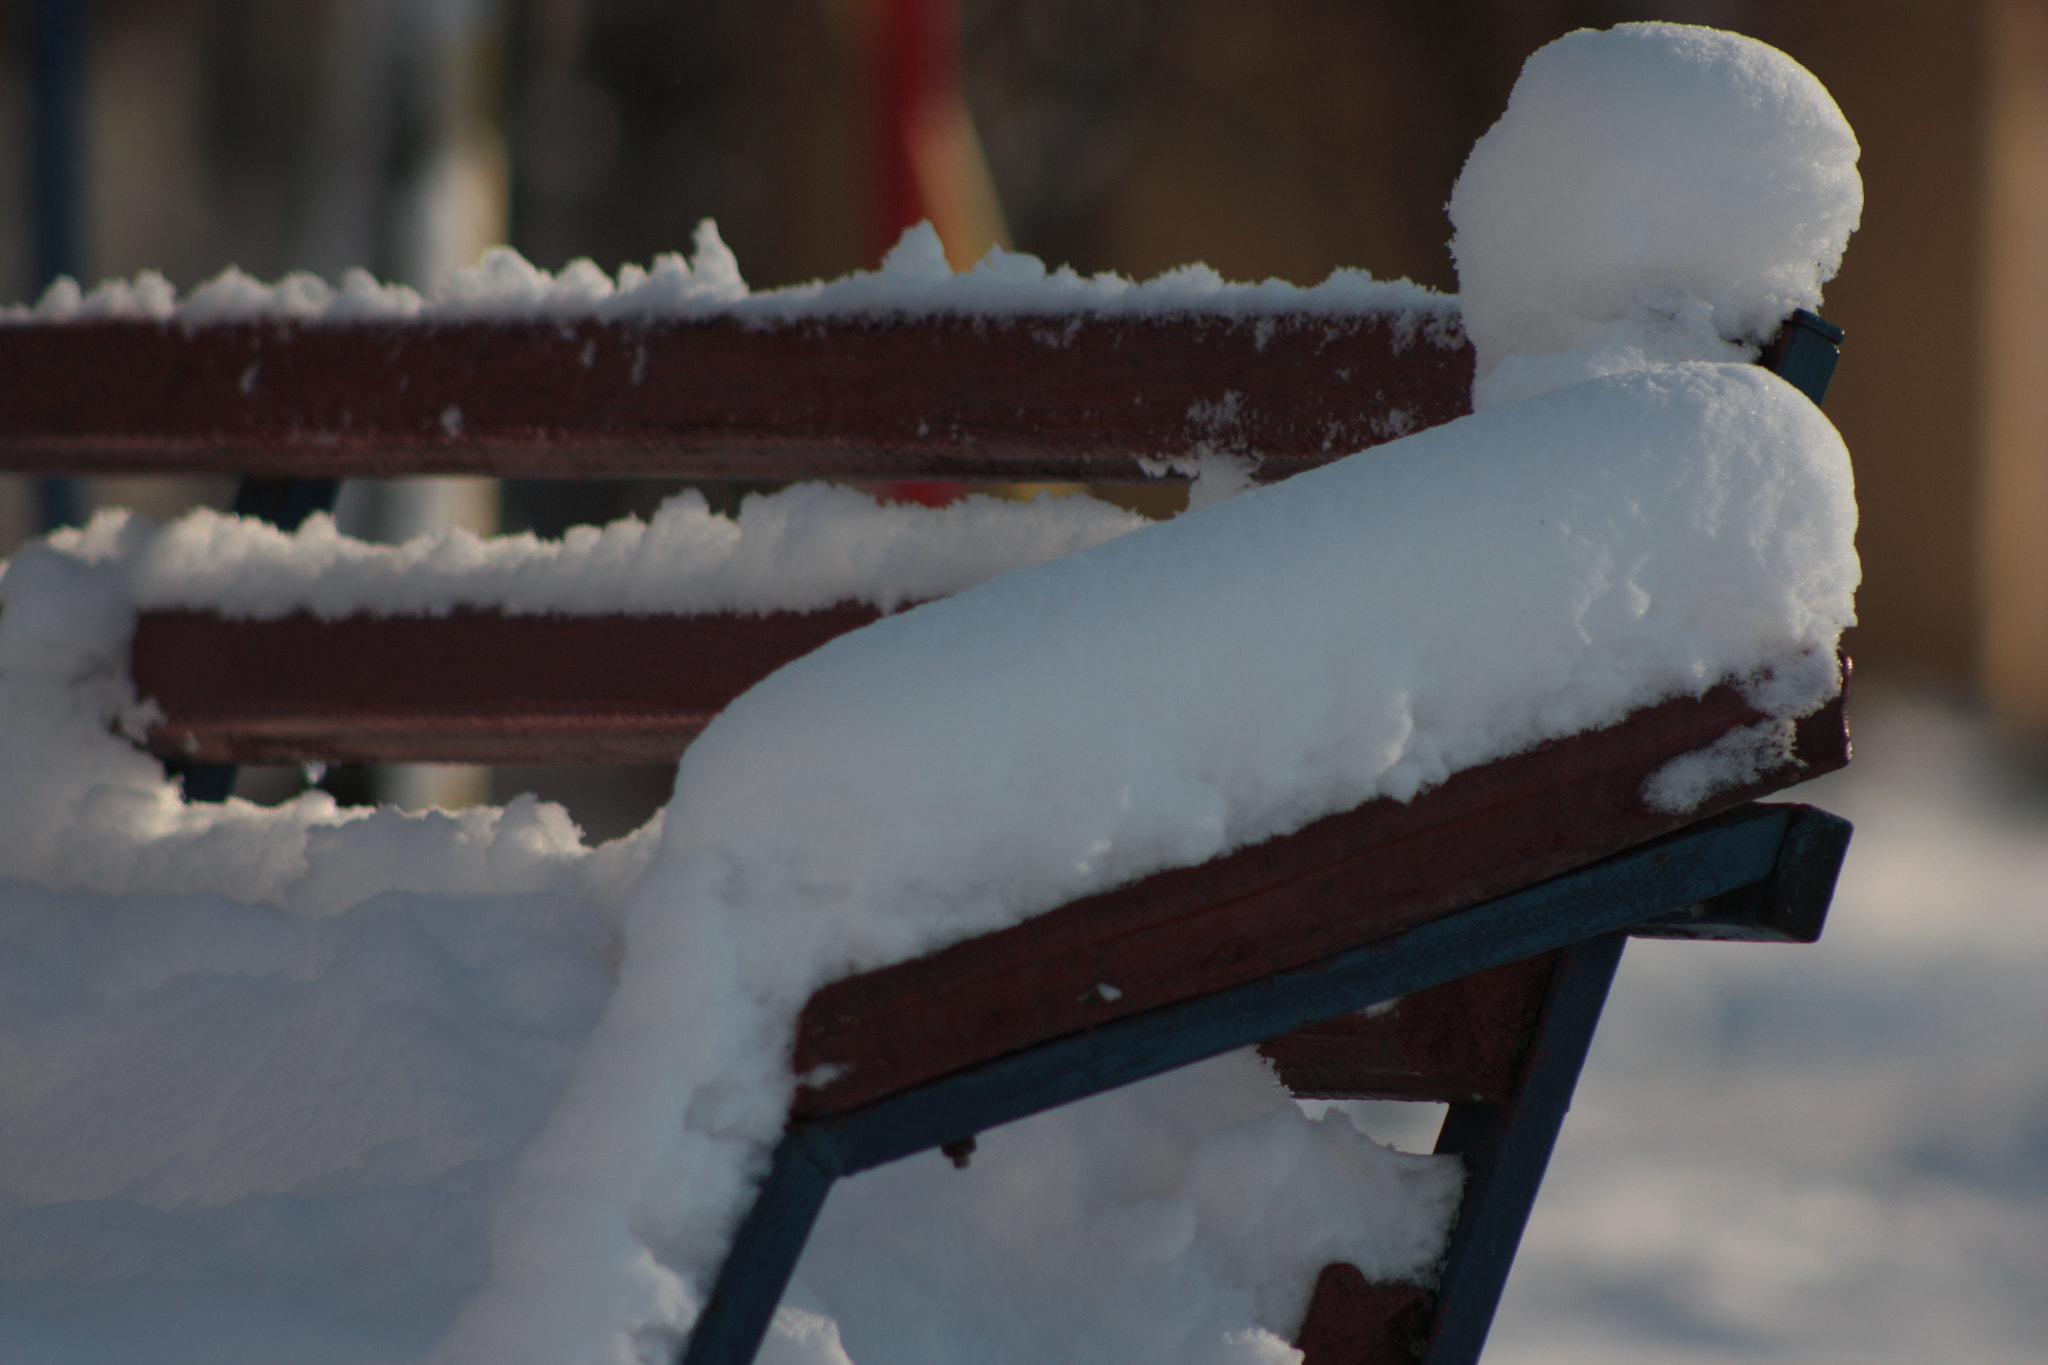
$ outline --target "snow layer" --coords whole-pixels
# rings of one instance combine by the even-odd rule
[[[421,1358],[487,1273],[486,1232],[521,1147],[551,1103],[611,989],[622,902],[659,838],[659,824],[606,848],[588,849],[561,808],[532,801],[458,813],[343,810],[318,791],[278,807],[185,805],[158,765],[114,732],[135,709],[123,674],[129,611],[114,555],[138,524],[110,517],[18,554],[0,584],[0,1157],[0,1359],[71,1365],[137,1356],[210,1365],[386,1362]]]
[[[1284,1333],[1302,1318],[1316,1275],[1332,1260],[1352,1261],[1376,1278],[1403,1279],[1434,1260],[1463,1182],[1456,1162],[1389,1152],[1364,1139],[1340,1113],[1310,1123],[1278,1089],[1257,1054],[1242,1051],[983,1135],[969,1169],[957,1172],[939,1152],[869,1173],[835,1191],[796,1273],[816,1301],[864,1306],[838,1323],[845,1350],[863,1363],[988,1361],[992,1334],[1016,1361],[1119,1365],[1134,1359],[1197,1363],[1295,1360]],[[1042,1278],[1049,1266],[1062,1268],[1059,1300],[1016,1301],[1009,1287]],[[1280,1327],[1280,1335],[1249,1328],[1257,1322]]]
[[[376,979],[391,960],[461,1011],[461,966],[490,956],[489,939],[440,924],[435,899],[461,886],[465,912],[541,894],[595,907],[515,915],[508,933],[576,959],[506,1008],[530,1089],[481,1108],[470,1147],[436,1136],[463,1094],[428,1112],[471,1034],[458,1019],[399,1029],[363,1061],[390,1060],[419,1133],[300,1131],[290,1104],[269,1107],[271,1151],[241,1175],[195,1137],[189,1162],[153,1162],[154,1138],[110,1156],[39,1156],[0,1203],[23,1248],[80,1247],[53,1272],[88,1302],[94,1281],[136,1284],[126,1301],[195,1312],[169,1253],[136,1261],[94,1226],[172,1228],[167,1245],[257,1247],[250,1260],[332,1277],[322,1197],[398,1191],[361,1264],[378,1264],[421,1181],[463,1191],[458,1154],[473,1153],[484,1203],[453,1202],[435,1300],[358,1356],[415,1357],[460,1285],[483,1283],[432,1355],[438,1365],[624,1365],[662,1354],[686,1332],[795,1087],[786,1062],[796,1008],[824,980],[912,955],[1162,867],[1197,861],[1380,795],[1406,799],[1453,772],[1729,679],[1778,722],[1826,701],[1857,578],[1851,473],[1838,437],[1804,397],[1751,365],[1718,363],[1762,324],[1745,309],[1799,300],[1830,271],[1849,219],[1813,233],[1796,213],[1765,217],[1793,237],[1702,243],[1704,273],[1662,273],[1621,252],[1602,290],[1536,252],[1486,280],[1486,244],[1553,223],[1480,177],[1461,187],[1460,257],[1479,315],[1504,298],[1483,353],[1497,378],[1517,349],[1541,361],[1479,414],[885,619],[785,668],[735,703],[688,752],[659,839],[592,853],[537,805],[464,817],[338,819],[310,800],[278,812],[185,809],[108,728],[134,713],[120,678],[122,522],[22,556],[0,587],[0,765],[8,775],[0,875],[171,898],[197,942],[166,947],[174,1009],[106,1007],[148,964],[23,894],[79,989],[7,998],[51,1044],[5,1054],[50,1095],[74,1081],[63,1058],[128,1060],[136,1039],[194,1029],[193,1067],[211,1068],[209,997],[250,1036],[294,1033],[290,981],[340,983],[335,1017],[374,1034]],[[1387,1157],[1332,1121],[1311,1125],[1236,1059],[1018,1127],[1007,1166],[961,1179],[931,1161],[874,1174],[847,1214],[859,1234],[827,1228],[769,1348],[781,1365],[900,1351],[888,1365],[975,1359],[1282,1362],[1309,1261],[1340,1254],[1394,1275],[1426,1276],[1456,1180],[1441,1163]],[[1728,112],[1798,85],[1746,42],[1655,26],[1573,38],[1531,63],[1533,92],[1571,62],[1619,126],[1661,129],[1658,155],[1549,131],[1568,156],[1534,187],[1613,239],[1615,203],[1659,202],[1679,161],[1709,186],[1808,182],[1832,124],[1778,140]],[[773,310],[939,310],[984,290],[996,314],[1001,272],[1121,308],[1130,288],[1046,278],[1006,257],[960,287],[914,236],[878,275],[779,297]],[[540,278],[499,257],[509,283],[482,290],[489,315],[598,312],[610,296],[595,271]],[[1758,761],[1763,731],[1685,765],[1649,795],[1681,806]],[[645,866],[625,899],[617,983],[590,1031],[584,982],[624,877]],[[669,272],[684,308],[728,308],[734,287],[702,241],[697,264]],[[920,1335],[897,1295],[932,1254],[954,1293]],[[25,1304],[21,1330],[76,1357],[79,1329]],[[72,1129],[149,1127],[105,1097],[79,1106]],[[207,1201],[271,1197],[256,1222],[207,1223]],[[240,1134],[201,1106],[163,1120],[176,1134]],[[215,291],[222,316],[273,306],[232,281]],[[1615,159],[1639,194],[1585,195]],[[258,900],[313,927],[232,917]],[[969,1196],[949,1211],[916,1202],[950,1180]],[[1142,1288],[1121,1310],[1105,1287],[1113,1270]],[[488,1278],[475,1258],[483,1203],[490,1205]],[[1514,302],[1531,280],[1554,329]],[[66,897],[112,927],[125,907]],[[508,1173],[504,1152],[553,1103]],[[530,953],[512,948],[497,967],[519,982]],[[285,1066],[245,1074],[293,1087]]]
[[[361,612],[443,615],[455,607],[494,608],[511,614],[680,613],[808,611],[854,601],[892,610],[906,603],[944,596],[1010,569],[1043,562],[1131,531],[1146,520],[1091,498],[1042,496],[1029,503],[974,496],[941,508],[883,505],[853,489],[813,483],[745,500],[736,519],[714,514],[694,490],[667,501],[647,523],[630,517],[603,527],[577,526],[557,541],[527,535],[481,537],[460,528],[385,546],[342,535],[327,515],[313,516],[294,534],[255,520],[200,510],[161,530],[127,538],[122,561],[131,597],[138,608],[206,608],[231,617],[269,619],[303,609],[330,620]]]
[[[134,591],[218,536],[252,551],[251,577],[312,565],[347,579],[361,566],[329,534],[295,541],[214,518],[164,531],[111,514],[22,553],[0,584],[0,802],[0,1356],[74,1362],[135,1353],[219,1365],[281,1359],[375,1363],[421,1359],[486,1279],[492,1221],[504,1218],[514,1157],[555,1099],[609,991],[620,950],[619,905],[661,834],[659,824],[620,844],[589,850],[558,808],[532,802],[455,814],[343,811],[318,792],[279,808],[184,806],[156,766],[110,730],[137,711],[119,667]],[[891,1355],[903,1305],[877,1266],[916,1263],[938,1245],[956,1252],[945,1298],[923,1316],[931,1342],[984,1342],[1000,1320],[1019,1350],[1077,1358],[1170,1328],[1139,1358],[1271,1362],[1294,1356],[1260,1321],[1290,1322],[1320,1260],[1335,1256],[1409,1275],[1433,1261],[1461,1177],[1455,1163],[1388,1153],[1340,1121],[1308,1122],[1256,1060],[1244,1055],[994,1134],[973,1179],[925,1162],[849,1184],[805,1275],[764,1359],[839,1363],[842,1329],[870,1361],[950,1358]],[[881,509],[851,493],[811,490],[784,496],[828,540],[857,527],[886,541],[912,523],[987,532],[1067,516],[1056,507]],[[1087,1309],[1025,1332],[1003,1306],[1072,1298]],[[942,532],[956,562],[987,565],[988,545]],[[658,1293],[638,1313],[673,1323],[688,1302]],[[864,1236],[876,1199],[890,1206],[893,1237]],[[643,573],[674,562],[643,555]]]
[[[129,707],[118,665],[138,523],[111,518],[20,556],[0,586],[0,732],[9,782],[0,872],[156,900],[28,899],[30,938],[58,924],[54,1001],[23,994],[11,1037],[75,1037],[72,1049],[23,1048],[55,1075],[13,1094],[76,1088],[75,1129],[133,1078],[104,1059],[192,1057],[195,1098],[147,1122],[124,1122],[106,1155],[56,1157],[63,1125],[24,1124],[11,1216],[26,1276],[103,1309],[95,1284],[124,1285],[105,1331],[130,1342],[196,1317],[261,1354],[289,1331],[314,1330],[336,1359],[414,1358],[483,1273],[483,1223],[491,1222],[491,1275],[439,1359],[625,1360],[686,1324],[763,1142],[780,1124],[788,1014],[813,985],[1163,864],[1201,857],[1381,791],[1402,796],[1456,768],[1736,672],[1783,714],[1817,702],[1854,578],[1847,463],[1831,430],[1805,399],[1752,367],[1686,365],[1612,377],[1464,421],[892,618],[789,670],[729,712],[691,753],[658,862],[632,895],[621,983],[587,1041],[587,974],[609,964],[611,912],[653,843],[586,851],[553,808],[352,819],[313,796],[278,811],[182,806],[151,765],[106,730]],[[1270,1090],[1254,1105],[1224,1064],[1201,1082],[1241,1096],[1143,1139],[1144,1092],[1022,1127],[983,1195],[941,1164],[876,1174],[891,1206],[921,1177],[937,1244],[963,1249],[929,1341],[1012,1339],[1025,1359],[1107,1348],[1121,1360],[1280,1360],[1304,1282],[1298,1261],[1328,1254],[1419,1274],[1456,1183],[1449,1167],[1385,1157],[1337,1124],[1310,1128]],[[228,1036],[292,1038],[309,983],[321,1018],[380,1020],[373,986],[395,951],[512,906],[511,943],[487,967],[516,981],[565,954],[563,996],[526,1017],[469,1016],[483,984],[427,992],[443,1003],[343,1063],[395,1067],[424,1093],[496,1026],[553,1061],[524,1068],[530,1088],[469,1110],[393,1100],[390,1136],[305,1120],[314,1057],[207,1089]],[[903,1239],[819,1254],[776,1339],[785,1362],[899,1348],[905,1318],[872,1269],[923,1255],[902,1216]],[[136,913],[164,906],[163,993],[133,1010],[108,1006],[138,960],[119,941]],[[1044,1164],[1079,1144],[1104,1152],[1124,1183],[1083,1163],[1068,1194],[1039,1183]],[[336,1270],[334,1240],[353,1217],[389,1281]],[[432,1268],[408,1270],[425,1191],[439,1190]],[[562,1084],[566,1095],[509,1177],[506,1154]],[[142,1239],[158,1249],[109,1271],[75,1258]],[[21,1307],[17,1329],[83,1352],[40,1308]],[[260,1186],[218,1186],[251,1149],[270,1152]],[[1144,1312],[1118,1313],[1111,1273],[1143,1288]],[[1301,1202],[1330,1215],[1304,1250]],[[363,1097],[372,1081],[343,1070],[334,1092]],[[1082,1308],[1045,1316],[1027,1305],[1072,1297]],[[248,1309],[248,1293],[285,1304],[273,1320]],[[1141,1320],[1191,1332],[1134,1340]],[[249,1256],[275,1273],[248,1291]],[[846,1218],[873,1223],[853,1185]],[[167,1131],[190,1159],[160,1161]]]
[[[996,318],[1057,316],[1126,317],[1194,313],[1226,319],[1391,312],[1404,318],[1414,335],[1448,347],[1461,341],[1455,301],[1404,281],[1378,281],[1362,270],[1339,269],[1320,285],[1304,288],[1274,278],[1258,283],[1230,283],[1206,265],[1187,265],[1139,283],[1108,271],[1084,277],[1067,266],[1051,270],[1038,257],[994,247],[972,270],[954,273],[930,224],[909,228],[876,271],[756,293],[744,283],[735,257],[708,219],[696,229],[693,254],[662,254],[649,269],[625,264],[615,280],[586,258],[553,273],[534,267],[507,246],[490,249],[476,267],[454,273],[426,298],[404,285],[380,284],[360,268],[345,273],[338,289],[304,272],[267,285],[231,267],[180,302],[173,286],[156,271],[106,282],[85,293],[68,277],[55,281],[35,305],[0,308],[0,324],[124,318],[175,321],[190,326],[261,319],[338,323],[372,320],[597,319],[637,322],[727,316],[762,324],[818,319],[949,314]]]
[[[1035,569],[1019,571],[841,638],[767,679],[724,712],[684,757],[664,843],[632,903],[621,984],[562,1103],[532,1147],[496,1233],[497,1271],[439,1360],[632,1360],[635,1342],[687,1324],[788,1103],[790,1022],[812,989],[837,976],[901,959],[1166,866],[1195,862],[1383,794],[1403,799],[1463,768],[1617,719],[1634,707],[1733,677],[1772,715],[1801,715],[1832,694],[1834,642],[1851,617],[1854,511],[1846,452],[1819,411],[1786,384],[1752,366],[1691,363],[1605,377],[1439,427]]]
[[[475,895],[556,887],[584,855],[575,831],[557,808],[540,806],[500,833],[495,812],[460,812],[455,848],[380,859],[342,833],[364,819],[313,791],[276,810],[184,804],[149,757],[105,740],[107,725],[139,734],[147,699],[133,696],[124,671],[134,609],[187,606],[258,619],[304,610],[333,619],[364,611],[440,615],[460,605],[519,613],[804,611],[855,601],[890,610],[1133,531],[1144,519],[1091,499],[1041,497],[1029,503],[974,496],[943,508],[883,505],[850,489],[811,484],[747,500],[737,519],[713,515],[693,491],[667,502],[647,524],[631,518],[548,542],[529,536],[481,538],[460,528],[389,547],[343,536],[321,515],[294,532],[201,509],[165,527],[116,510],[21,553],[0,580],[7,613],[0,637],[0,707],[21,718],[0,741],[0,765],[39,779],[0,785],[0,874],[56,887],[91,887],[113,894],[204,891],[302,909],[330,903],[336,878],[363,882],[363,894],[410,876],[409,888]],[[472,872],[428,872],[442,858],[477,862]],[[325,841],[328,857],[312,859],[307,840]]]
[[[1474,147],[1449,202],[1465,326],[1477,352],[1476,404],[1484,406],[1643,363],[1751,358],[1794,308],[1817,309],[1821,285],[1835,274],[1863,206],[1856,137],[1821,83],[1784,53],[1741,35],[1664,23],[1572,32],[1530,56],[1501,119]]]
[[[322,915],[247,904],[213,894],[105,896],[0,882],[0,1360],[60,1365],[141,1357],[197,1365],[398,1361],[423,1356],[488,1270],[484,1236],[519,1149],[554,1097],[609,990],[610,919],[592,899],[553,891],[481,897],[388,889]],[[403,831],[390,815],[346,825],[355,847],[313,854],[312,868],[431,860],[456,840],[445,816]],[[541,818],[528,801],[504,821]]]
[[[145,522],[114,513],[19,552],[0,584],[0,774],[0,878],[54,888],[89,888],[113,895],[213,894],[315,916],[334,914],[388,890],[454,895],[566,893],[614,904],[638,875],[659,833],[655,829],[594,856],[560,808],[523,801],[505,809],[415,816],[339,808],[324,792],[310,791],[282,807],[185,804],[156,761],[119,737],[137,731],[143,714],[125,674],[132,608],[122,572],[123,559],[151,534]]]

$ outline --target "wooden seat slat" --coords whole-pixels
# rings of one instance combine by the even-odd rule
[[[1365,1013],[1341,1016],[1265,1041],[1259,1048],[1290,1092],[1302,1098],[1505,1103],[1511,1095],[1526,1042],[1535,1029],[1555,955],[1544,954],[1445,983]]]
[[[513,616],[461,609],[444,616],[356,616],[330,621],[302,613],[271,620],[231,620],[203,611],[142,612],[131,649],[131,674],[139,695],[155,702],[160,716],[148,729],[148,747],[160,756],[214,763],[405,762],[673,762],[693,736],[734,698],[779,666],[881,615],[874,608],[847,606],[817,612],[686,616]]]
[[[1199,865],[1167,870],[909,962],[840,980],[815,992],[803,1013],[794,1058],[797,1074],[819,1077],[795,1099],[797,1118],[822,1117],[1022,1047],[1285,971],[1592,862],[1848,762],[1846,722],[1840,699],[1798,725],[1794,762],[1683,814],[1654,811],[1640,800],[1643,784],[1662,764],[1760,718],[1731,687],[1642,709],[1620,723],[1457,774],[1407,803],[1381,799]]]

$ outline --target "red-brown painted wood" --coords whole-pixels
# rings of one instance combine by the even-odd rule
[[[218,472],[304,477],[458,473],[543,476],[641,475],[778,480],[812,478],[1136,481],[1149,477],[1140,462],[1218,450],[1262,456],[1261,477],[1276,478],[1469,411],[1470,348],[1437,344],[1398,316],[1366,313],[1235,320],[1218,316],[851,319],[751,326],[729,318],[663,322],[237,323],[194,327],[131,320],[0,326],[0,470],[49,474]]]
[[[1303,1325],[1293,1343],[1304,1353],[1303,1365],[1399,1365],[1420,1359],[1426,1350],[1435,1296],[1432,1290],[1415,1285],[1370,1283],[1357,1268],[1344,1262],[1327,1265],[1317,1278]]]
[[[671,762],[721,708],[776,667],[880,616],[873,608],[844,606],[819,612],[737,616],[511,616],[463,609],[444,617],[354,617],[325,622],[304,613],[268,621],[233,621],[204,612],[164,611],[141,614],[131,649],[131,674],[139,695],[155,702],[161,715],[147,733],[152,752],[212,763],[386,762]]]
[[[1139,320],[942,318],[746,326],[728,319],[677,323],[235,324],[195,329],[123,321],[0,328],[0,470],[61,474],[212,472],[316,478],[437,472],[529,475],[1124,481],[1151,476],[1147,463],[1212,450],[1260,456],[1262,477],[1279,477],[1468,411],[1471,352],[1413,336],[1392,317],[1180,318]],[[1407,805],[1382,800],[1203,866],[1166,872],[924,958],[821,989],[802,1017],[796,1068],[833,1079],[798,1094],[796,1116],[817,1118],[1032,1044],[1288,969],[1574,867],[1847,760],[1840,704],[1801,726],[1801,761],[1680,820],[1643,809],[1636,795],[1658,765],[1758,717],[1724,687],[1456,777]],[[603,761],[669,759],[732,698],[776,667],[876,615],[847,609],[764,617],[508,617],[472,611],[432,618],[228,622],[202,612],[145,613],[133,644],[134,680],[163,710],[150,746],[206,762],[399,761]],[[1314,1025],[1262,1046],[1296,1093],[1344,1097],[1499,1101],[1511,1090],[1550,964],[1545,956],[1415,994],[1389,1009]],[[1416,1359],[1425,1343],[1435,1295],[1421,1287],[1372,1285],[1347,1264],[1321,1273],[1298,1339],[1310,1365]]]
[[[1406,804],[1381,799],[1199,866],[1169,870],[916,960],[834,983],[815,993],[801,1017],[794,1069],[828,1078],[799,1092],[793,1111],[800,1118],[823,1117],[971,1064],[1136,1013],[1295,968],[1585,864],[1847,762],[1847,727],[1839,700],[1800,725],[1796,763],[1680,817],[1649,810],[1638,797],[1644,781],[1663,763],[1759,718],[1731,687],[1643,709],[1620,723],[1464,772]]]
[[[1662,762],[1757,718],[1731,688],[1650,708],[1620,724],[1462,774],[1406,805],[1384,800],[1200,867],[1163,873],[921,960],[826,987],[805,1012],[798,1071],[839,1067],[835,1081],[800,1097],[800,1113],[827,1113],[1037,1041],[1288,967],[1611,853],[1686,823],[1641,807],[1640,784]],[[133,648],[137,686],[166,712],[150,734],[157,751],[211,761],[337,761],[669,758],[734,695],[784,661],[874,617],[867,609],[755,618],[513,617],[466,611],[449,617],[225,622],[200,612],[145,615]],[[1472,1060],[1414,1043],[1410,1054],[1361,1063],[1383,1031],[1346,1022],[1296,1047],[1335,1057],[1347,1051],[1336,1035],[1361,1031],[1349,1065],[1367,1068],[1340,1093],[1447,1099],[1492,1089]],[[1802,726],[1803,771],[1787,771],[1716,802],[1721,807],[1846,761],[1846,740],[1839,704]],[[1114,985],[1119,999],[1103,1001],[1097,983]]]
[[[1543,954],[1412,994],[1386,1007],[1331,1019],[1264,1042],[1258,1047],[1293,1094],[1307,1098],[1501,1103],[1508,1099],[1519,1073],[1520,1057],[1534,1028],[1549,978],[1553,954]]]
[[[1635,795],[1657,765],[1755,717],[1730,688],[1652,708],[1610,730],[1577,737],[1461,775],[1407,805],[1384,800],[1199,868],[1171,871],[922,960],[825,988],[806,1012],[799,1070],[829,1063],[845,1069],[833,1084],[802,1096],[803,1113],[832,1111],[988,1056],[1308,960],[1359,939],[1363,925],[1380,934],[1610,853],[1684,823],[1643,810]],[[608,760],[671,758],[726,702],[777,666],[874,617],[872,609],[761,617],[514,617],[462,611],[448,617],[228,622],[204,613],[147,613],[138,627],[132,664],[139,690],[165,712],[150,734],[155,750],[214,762]],[[1441,1008],[1405,1001],[1397,1021],[1340,1021],[1274,1045],[1302,1092],[1445,1100],[1494,1092],[1500,1082],[1444,1019],[1494,1008],[1473,997],[1452,1005],[1447,986]],[[1806,724],[1800,752],[1813,772],[1838,766],[1847,754],[1839,707]],[[1351,1068],[1349,1080],[1310,1079],[1310,1064]],[[1099,981],[1122,992],[1115,1003],[1100,999]]]
[[[1259,1048],[1297,1096],[1508,1104],[1524,1079],[1559,953],[1546,953],[1412,994],[1387,1008],[1327,1021],[1263,1043]],[[1399,1365],[1425,1355],[1438,1305],[1435,1290],[1415,1285],[1370,1283],[1352,1264],[1332,1263],[1320,1273],[1295,1344],[1304,1351],[1304,1365]]]

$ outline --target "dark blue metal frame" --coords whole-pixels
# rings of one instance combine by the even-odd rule
[[[1451,1104],[1434,1150],[1463,1157],[1469,1178],[1445,1259],[1432,1316],[1432,1333],[1424,1359],[1428,1365],[1468,1365],[1479,1358],[1629,934],[1615,931],[1560,951],[1519,1082],[1507,1102]]]
[[[1549,982],[1536,1036],[1515,1091],[1504,1104],[1453,1104],[1435,1148],[1464,1157],[1468,1182],[1440,1281],[1423,1365],[1469,1365],[1478,1361],[1628,937],[1811,943],[1819,938],[1852,830],[1846,821],[1806,807],[1782,807],[1790,815],[1769,876],[1681,910],[1562,950]]]
[[[1827,813],[1794,805],[1751,805],[1648,845],[1298,970],[1163,1008],[1023,1051],[887,1097],[835,1118],[791,1125],[680,1360],[685,1365],[748,1365],[758,1348],[833,1180],[970,1137],[978,1132],[1327,1019],[1535,954],[1578,945],[1554,973],[1548,1022],[1515,1100],[1491,1114],[1457,1106],[1446,1123],[1446,1139],[1476,1167],[1443,1281],[1434,1365],[1476,1360],[1628,930],[1663,916],[1658,933],[1712,937],[1724,917],[1753,917],[1753,897],[1819,899],[1808,920],[1824,912],[1849,826]]]
[[[1808,310],[1799,309],[1788,318],[1768,349],[1765,362],[1775,373],[1809,397],[1818,406],[1822,404],[1839,360],[1839,348],[1846,335],[1844,329]]]
[[[35,235],[35,267],[39,288],[62,276],[77,278],[81,270],[78,213],[82,139],[80,132],[85,66],[83,23],[76,0],[28,0],[33,85],[33,204]]]
[[[81,125],[86,67],[84,17],[76,0],[26,0],[31,56],[33,145],[31,203],[34,219],[35,287],[39,292],[61,276],[80,277],[83,272],[83,237],[79,223],[83,166]],[[81,523],[82,507],[75,479],[48,476],[34,482],[39,531]]]

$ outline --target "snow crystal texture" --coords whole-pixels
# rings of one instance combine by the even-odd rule
[[[1475,145],[1449,202],[1465,326],[1477,352],[1476,403],[1484,406],[1599,373],[1653,362],[1750,357],[1794,308],[1817,309],[1822,284],[1834,275],[1863,205],[1856,138],[1823,85],[1784,53],[1748,38],[1710,29],[1660,23],[1568,34],[1530,57],[1499,122]]]

